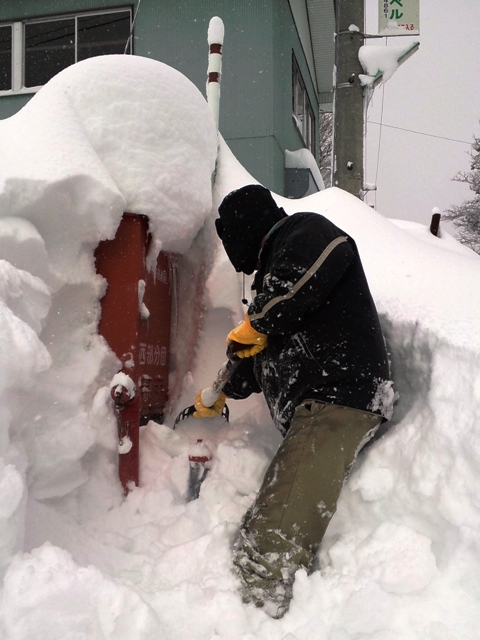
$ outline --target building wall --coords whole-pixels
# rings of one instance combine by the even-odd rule
[[[294,21],[291,16],[288,3],[281,3],[274,15],[274,57],[275,72],[274,85],[275,89],[273,106],[275,113],[275,134],[277,138],[279,147],[283,150],[287,149],[293,151],[304,147],[303,139],[292,117],[292,52],[294,53],[305,83],[314,112],[318,114],[318,102],[314,88],[314,80],[311,74]],[[316,149],[316,156],[318,159],[318,149]]]
[[[282,195],[284,191],[284,149],[294,150],[303,147],[303,142],[292,118],[292,80],[291,55],[294,50],[310,95],[310,99],[316,114],[318,105],[310,72],[295,25],[288,0],[185,0],[173,3],[162,0],[141,0],[134,28],[134,53],[162,61],[182,72],[205,95],[208,50],[207,37],[208,25],[211,17],[218,15],[225,23],[225,33],[219,128],[237,158],[258,181]],[[0,21],[12,20],[129,5],[118,0],[5,0],[0,5]],[[31,96],[0,96],[0,118],[8,117],[22,107]]]

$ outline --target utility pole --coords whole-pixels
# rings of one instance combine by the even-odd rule
[[[360,198],[363,196],[364,178],[363,140],[364,110],[363,88],[358,77],[364,72],[359,61],[358,53],[365,40],[363,36],[365,19],[364,0],[334,0],[336,21],[335,62],[336,67],[334,95],[334,137],[333,160],[333,185],[339,187]]]

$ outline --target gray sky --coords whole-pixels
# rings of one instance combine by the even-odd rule
[[[411,220],[429,224],[433,208],[438,207],[442,211],[473,196],[473,192],[465,185],[451,180],[458,171],[468,171],[470,166],[469,145],[440,138],[443,137],[472,143],[474,134],[480,137],[480,0],[420,0],[420,36],[388,38],[388,45],[410,44],[414,40],[420,40],[420,49],[398,69],[390,80],[376,88],[368,112],[368,120],[427,134],[421,135],[384,126],[382,130],[379,148],[379,125],[367,124],[366,153],[366,183],[377,183],[377,192],[367,195],[367,202],[387,217]],[[377,20],[378,0],[366,0],[366,29],[368,33],[378,33]],[[385,39],[368,41],[384,47]]]

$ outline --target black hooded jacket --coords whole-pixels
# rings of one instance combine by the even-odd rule
[[[244,359],[224,390],[227,396],[237,399],[247,398],[252,392],[263,391],[273,419],[280,431],[285,435],[297,404],[309,398],[375,413],[387,420],[391,417],[393,401],[393,384],[390,379],[387,353],[376,309],[370,292],[354,240],[324,217],[316,213],[302,212],[287,217],[280,209],[281,214],[267,236],[261,249],[253,286],[255,296],[247,311],[253,328],[269,336],[267,347],[254,357]]]

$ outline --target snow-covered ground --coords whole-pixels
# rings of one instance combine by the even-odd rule
[[[90,59],[64,71],[43,88],[19,114],[0,123],[0,569],[1,575],[0,638],[14,640],[478,640],[480,624],[480,398],[480,258],[445,234],[435,239],[424,226],[387,220],[357,199],[335,188],[298,200],[276,199],[288,211],[313,210],[326,216],[356,239],[387,338],[399,400],[390,427],[360,455],[322,546],[315,574],[297,573],[290,612],[278,622],[240,600],[230,562],[232,541],[279,440],[261,395],[231,405],[232,421],[188,419],[173,432],[173,419],[214,376],[224,359],[225,335],[243,317],[241,281],[229,264],[212,227],[218,204],[228,191],[253,181],[220,139],[219,151],[213,119],[202,96],[181,74],[159,63],[129,55]],[[105,283],[94,272],[93,250],[100,240],[113,237],[123,211],[149,215],[155,248],[184,254],[185,279],[198,272],[200,288],[184,287],[178,333],[171,347],[178,366],[170,381],[171,398],[166,426],[150,422],[141,433],[141,485],[124,498],[117,477],[116,426],[107,387],[119,364],[96,330]],[[213,452],[212,468],[198,500],[187,503],[188,449],[201,436]],[[217,165],[212,194],[211,175]]]

